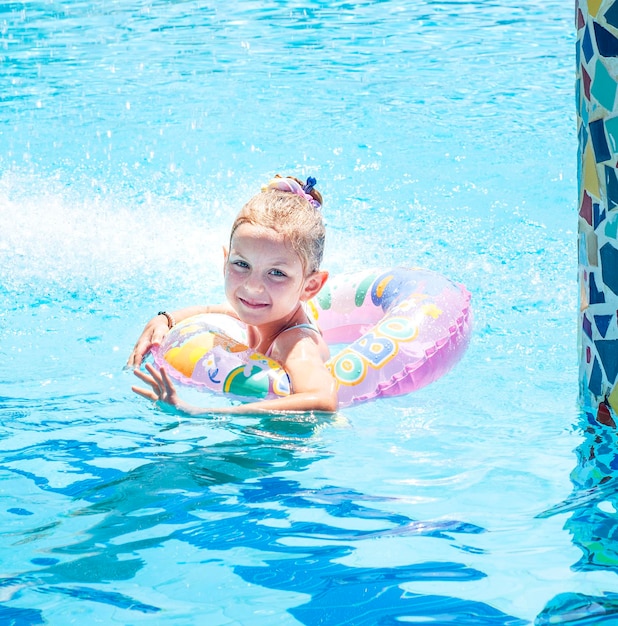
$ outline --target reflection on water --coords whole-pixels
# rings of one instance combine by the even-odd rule
[[[430,537],[447,541],[484,532],[484,528],[458,520],[422,521],[378,508],[386,499],[331,485],[313,489],[303,487],[298,477],[313,463],[328,456],[315,436],[332,418],[269,418],[239,424],[221,423],[230,438],[203,448],[194,445],[184,453],[124,451],[122,457],[144,463],[126,472],[93,464],[107,453],[94,442],[59,440],[20,450],[14,457],[33,460],[33,470],[23,463],[17,473],[44,491],[66,496],[73,504],[62,522],[28,528],[27,521],[34,512],[23,507],[8,509],[7,514],[21,520],[20,530],[12,533],[11,545],[29,544],[31,553],[45,553],[30,559],[31,568],[0,581],[5,600],[16,601],[33,593],[68,597],[120,609],[131,614],[154,614],[173,611],[155,598],[148,601],[113,589],[117,582],[138,579],[147,562],[143,555],[149,550],[167,550],[179,544],[197,549],[198,563],[217,563],[224,568],[226,553],[242,554],[229,559],[232,572],[248,583],[269,589],[293,592],[307,599],[287,611],[303,624],[357,624],[394,623],[400,617],[425,618],[434,625],[436,613],[459,624],[524,624],[483,603],[446,596],[421,595],[404,591],[400,585],[439,581],[460,584],[484,579],[486,574],[463,563],[438,560],[393,567],[351,567],[343,562],[359,542],[401,537]],[[45,454],[48,459],[64,459],[66,471],[79,470],[86,479],[58,488],[34,468],[35,457]],[[16,624],[43,624],[43,612],[8,607],[4,619]],[[194,592],[196,599],[215,603],[221,600],[209,598],[217,581],[204,578]],[[187,577],[181,562],[170,561],[164,569],[169,576]],[[80,531],[72,535],[61,528],[73,520],[80,523]],[[161,435],[180,426],[174,422],[159,430]],[[49,543],[51,530],[56,542]]]
[[[581,411],[581,429],[585,437],[576,451],[578,463],[570,475],[574,487],[571,497],[542,514],[548,516],[563,513],[571,513],[564,527],[571,533],[574,544],[583,551],[581,558],[571,566],[573,570],[586,572],[603,570],[618,574],[618,441],[616,425],[608,409],[602,404],[597,412]],[[618,622],[618,594],[610,590],[598,595],[588,595],[581,593],[563,593],[550,600],[535,622],[540,625],[563,622],[574,623],[602,623],[613,624]]]

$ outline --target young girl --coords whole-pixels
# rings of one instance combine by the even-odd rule
[[[224,250],[224,270],[225,292],[228,303],[223,305],[189,307],[170,314],[162,312],[147,324],[127,363],[129,367],[138,368],[149,349],[160,342],[168,330],[178,322],[190,316],[205,313],[225,313],[247,324],[248,346],[280,363],[289,375],[292,394],[281,399],[260,401],[224,409],[207,409],[190,405],[180,399],[165,369],[158,371],[150,364],[146,365],[147,374],[136,368],[134,372],[149,388],[132,387],[133,391],[155,402],[163,402],[191,415],[210,413],[247,413],[281,411],[312,411],[335,412],[338,404],[336,383],[323,363],[329,358],[328,348],[319,331],[306,314],[303,304],[318,294],[328,277],[328,273],[320,269],[325,239],[325,231],[320,210],[323,198],[314,187],[316,180],[310,177],[305,184],[293,177],[282,178],[277,176],[242,208],[232,227],[229,249]]]

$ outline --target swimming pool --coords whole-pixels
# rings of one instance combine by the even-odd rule
[[[610,623],[616,610],[615,440],[578,409],[576,160],[573,9],[560,2],[364,2],[116,2],[10,3],[0,6],[2,94],[0,98],[0,444],[2,556],[0,622],[19,624],[116,623],[127,624],[443,624]],[[129,392],[133,377],[121,369],[145,321],[160,309],[221,299],[221,249],[235,210],[276,172],[315,175],[323,192],[329,232],[325,265],[333,272],[407,264],[437,269],[471,289],[476,320],[473,342],[458,368],[414,395],[344,409],[336,417],[183,419],[154,409]]]

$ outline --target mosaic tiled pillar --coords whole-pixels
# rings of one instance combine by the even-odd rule
[[[579,202],[580,368],[580,397],[584,407],[605,412],[612,421],[610,408],[618,415],[618,169],[618,0],[576,0],[577,45],[576,50],[577,75],[576,94],[579,147],[578,163]]]

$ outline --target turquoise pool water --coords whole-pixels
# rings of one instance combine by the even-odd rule
[[[11,624],[353,624],[487,624],[612,623],[618,607],[616,577],[615,441],[577,407],[577,205],[573,7],[554,0],[451,2],[184,2],[102,2],[17,2],[0,4],[0,439],[0,622]],[[235,211],[276,172],[316,176],[324,193],[329,235],[325,266],[333,272],[406,264],[437,269],[471,289],[476,321],[472,344],[458,368],[431,386],[410,396],[360,405],[332,417],[183,419],[153,408],[130,392],[133,377],[121,369],[144,323],[158,310],[221,299],[221,249]]]

